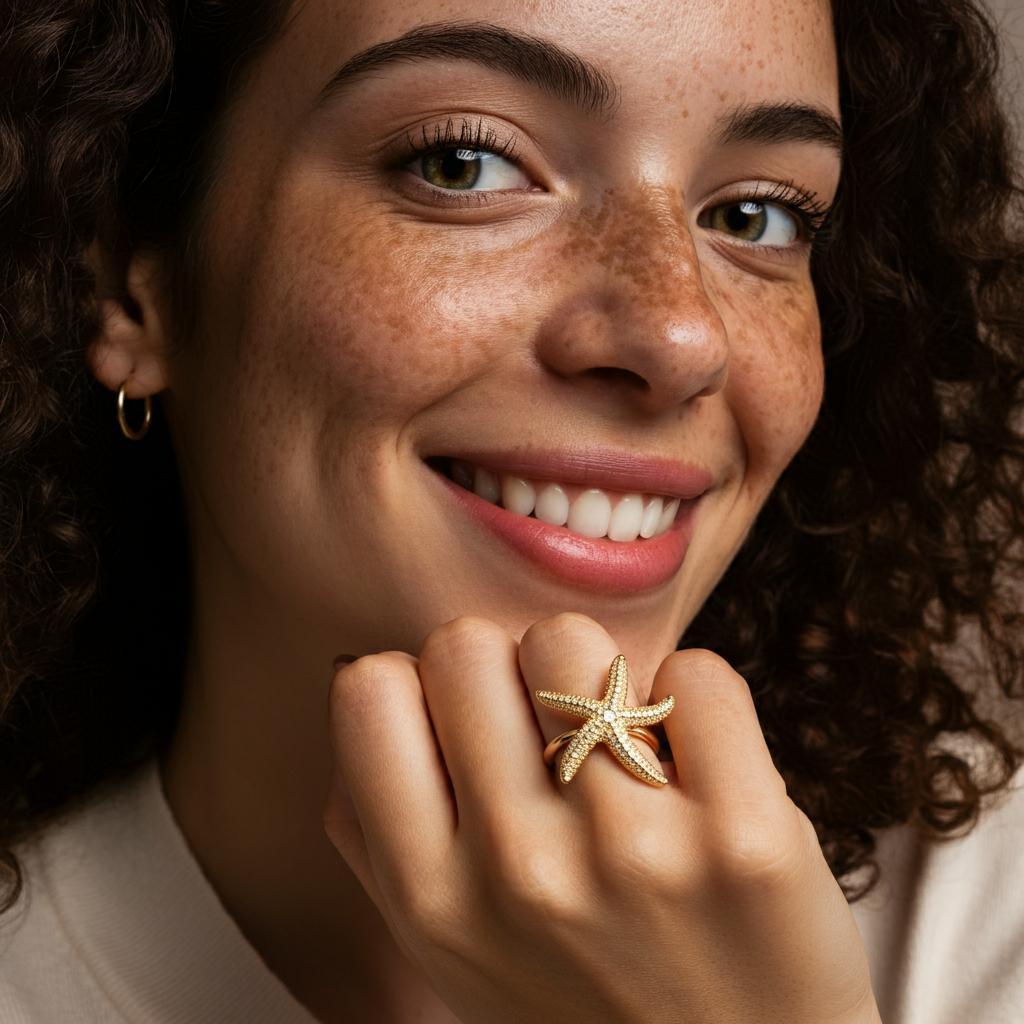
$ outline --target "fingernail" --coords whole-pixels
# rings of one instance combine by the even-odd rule
[[[355,660],[357,656],[341,654],[335,657],[333,663],[335,670],[337,670],[341,665],[350,663]]]

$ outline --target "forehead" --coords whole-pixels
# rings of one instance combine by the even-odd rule
[[[650,116],[653,103],[697,112],[748,101],[775,99],[809,102],[838,114],[838,84],[829,0],[645,0],[641,3],[533,0],[385,0],[340,2],[336,0],[298,0],[292,7],[285,28],[258,61],[250,87],[258,94],[265,116],[279,123],[294,124],[339,66],[362,51],[430,23],[487,23],[553,41],[597,66],[614,81],[619,94],[618,117]],[[443,74],[444,60],[438,62],[438,73]]]

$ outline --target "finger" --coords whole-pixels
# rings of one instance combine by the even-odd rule
[[[537,799],[551,798],[550,784],[542,757],[544,740],[539,731],[518,663],[518,644],[513,636],[495,623],[482,618],[462,616],[435,628],[425,641],[419,656],[419,673],[425,698],[455,794],[459,823],[472,816],[488,819],[513,804],[536,806]]]
[[[670,695],[675,696],[675,708],[664,721],[681,791],[707,806],[724,806],[767,812],[767,801],[785,794],[785,785],[772,760],[747,683],[724,659],[705,649],[690,649],[673,652],[662,663],[655,674],[649,702],[653,703]]]
[[[634,795],[638,780],[623,768],[628,760],[642,772],[645,765],[653,778],[664,778],[656,756],[644,741],[628,735],[619,723],[608,723],[597,705],[605,696],[609,680],[609,670],[620,651],[617,644],[599,624],[585,616],[574,613],[563,613],[536,623],[522,636],[519,652],[520,665],[534,701],[538,720],[547,741],[573,727],[581,730],[563,750],[565,769],[572,779],[568,784],[578,799],[607,802],[609,786],[628,784],[627,795]],[[579,714],[571,713],[574,702],[537,698],[537,691],[567,694],[587,699],[588,704],[579,705]],[[639,703],[636,683],[626,667],[625,705],[633,708]],[[611,731],[617,728],[628,753],[620,764],[609,742]],[[577,752],[584,756],[582,762],[572,756]]]
[[[374,903],[383,912],[386,908],[372,866],[360,822],[343,777],[332,768],[332,779],[329,784],[327,798],[322,814],[323,827],[330,841]]]
[[[449,857],[455,824],[455,811],[447,774],[433,731],[418,675],[416,659],[404,652],[393,651],[365,656],[338,670],[330,690],[330,733],[338,779],[334,785],[344,787],[358,816],[374,875],[385,897],[402,905],[408,896],[428,885],[438,866]]]
[[[362,828],[343,777],[332,760],[331,773],[326,800],[322,813],[322,823],[328,838],[376,904],[379,899],[379,889],[373,876]],[[340,654],[334,658],[333,665],[335,674],[342,665],[356,660],[357,655]]]

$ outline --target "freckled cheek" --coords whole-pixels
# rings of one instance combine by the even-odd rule
[[[744,443],[746,458],[745,476],[749,487],[770,487],[803,444],[817,417],[823,395],[824,375],[820,335],[820,319],[810,284],[796,292],[781,287],[776,301],[765,300],[751,307],[735,302],[733,315],[742,314],[730,327],[731,363],[726,395]]]
[[[296,269],[258,285],[254,294],[275,297],[258,303],[269,311],[251,342],[253,359],[273,368],[278,339],[287,339],[291,386],[308,398],[321,394],[325,401],[380,420],[403,418],[488,371],[502,354],[510,352],[515,335],[522,329],[524,294],[513,268],[516,261],[466,253],[453,244],[441,245],[439,234],[384,232],[376,225],[365,231],[349,230],[343,238],[321,236],[291,252],[284,263]]]

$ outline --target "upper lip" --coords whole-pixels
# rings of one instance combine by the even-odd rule
[[[624,492],[657,494],[685,500],[697,498],[715,483],[712,474],[703,468],[668,457],[643,455],[619,448],[589,447],[569,450],[529,449],[490,451],[471,449],[435,453],[437,457],[460,459],[485,469],[532,479],[547,480]]]

